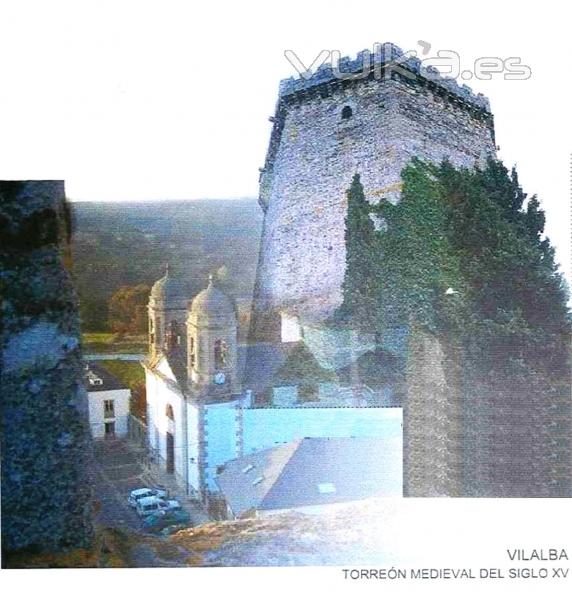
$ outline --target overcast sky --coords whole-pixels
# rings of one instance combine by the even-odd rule
[[[559,3],[547,2],[523,9],[521,4],[481,1],[466,8],[461,2],[409,3],[313,1],[265,2],[120,2],[31,2],[23,0],[0,4],[0,132],[0,178],[64,178],[69,196],[75,200],[127,200],[249,197],[257,194],[258,169],[264,162],[279,80],[295,73],[283,52],[291,49],[308,65],[323,48],[351,55],[378,42],[392,41],[406,50],[419,48],[418,39],[431,43],[431,55],[439,49],[458,51],[463,69],[471,69],[476,57],[520,57],[533,71],[526,81],[507,81],[499,74],[490,81],[471,80],[469,85],[490,97],[501,157],[509,167],[516,163],[526,191],[539,194],[548,215],[548,229],[564,266],[569,272],[570,138],[571,134],[568,30],[569,20],[556,12]]]

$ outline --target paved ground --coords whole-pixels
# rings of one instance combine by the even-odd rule
[[[122,440],[95,442],[94,480],[95,484],[94,495],[100,503],[100,509],[96,518],[100,524],[138,532],[142,531],[142,522],[133,509],[128,506],[127,499],[129,492],[133,489],[161,484],[169,491],[169,495],[177,499],[190,514],[193,525],[201,524],[211,520],[198,503],[189,499],[176,483],[173,477],[164,473],[146,461],[144,452],[134,445]]]
[[[127,505],[127,496],[131,490],[146,485],[143,475],[143,456],[123,441],[107,441],[95,443],[95,471],[94,475],[95,487],[95,497],[101,504],[96,520],[103,525],[134,530],[142,531],[141,521],[137,516],[134,510]]]

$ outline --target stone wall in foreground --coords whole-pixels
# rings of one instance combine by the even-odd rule
[[[92,537],[90,488],[87,480],[90,445],[87,424],[87,397],[82,385],[82,368],[77,301],[66,265],[69,258],[68,245],[70,230],[63,181],[28,181],[24,182],[0,182],[0,283],[2,290],[2,355],[0,429],[1,453],[2,547],[4,553],[22,549],[38,552],[48,552],[88,546]]]

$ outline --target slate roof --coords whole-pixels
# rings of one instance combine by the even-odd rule
[[[304,438],[266,450],[254,453],[226,463],[222,472],[216,477],[216,481],[234,515],[240,516],[252,510],[276,510],[362,500],[373,497],[402,496],[402,449],[400,437],[390,438]]]
[[[97,363],[87,363],[84,373],[84,379],[87,391],[89,392],[119,390],[129,389],[129,387],[100,365]],[[98,379],[101,380],[101,384],[96,383]]]
[[[245,346],[239,346],[238,352],[239,370],[243,378],[243,388],[251,390],[255,392],[260,392],[275,384],[277,375],[296,344],[288,343],[256,343],[256,344]]]

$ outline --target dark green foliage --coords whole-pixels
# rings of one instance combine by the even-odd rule
[[[326,382],[330,382],[335,380],[335,373],[321,366],[315,357],[305,344],[299,342],[290,352],[287,359],[276,374],[274,379],[275,383],[285,385],[294,385],[298,384],[315,385]]]
[[[360,328],[366,328],[374,326],[376,319],[376,307],[374,299],[377,295],[378,275],[377,246],[377,235],[370,214],[372,208],[365,198],[359,175],[356,174],[347,193],[347,209],[345,238],[346,248],[346,273],[343,285],[344,301],[338,313],[337,318],[349,325]]]
[[[436,167],[414,161],[403,173],[404,184],[401,202],[396,206],[384,201],[378,208],[379,215],[386,221],[388,230],[379,236],[379,267],[380,285],[377,299],[378,309],[378,329],[409,323],[411,320],[430,329],[439,327],[445,314],[451,319],[460,320],[463,313],[456,294],[450,296],[445,293],[449,288],[459,293],[464,287],[458,258],[452,250],[452,243],[447,233],[448,216]]]
[[[437,167],[414,160],[403,172],[403,191],[399,205],[382,202],[377,208],[378,215],[388,224],[386,230],[375,233],[374,240],[364,220],[371,207],[364,207],[363,193],[357,176],[348,197],[348,257],[343,306],[345,320],[371,329],[370,316],[375,314],[378,331],[401,324],[420,326],[456,343],[464,362],[462,377],[469,397],[474,394],[539,399],[544,395],[569,393],[569,349],[570,331],[566,288],[554,259],[554,251],[543,232],[545,219],[536,196],[529,199],[521,189],[515,169],[510,174],[500,162],[491,160],[485,168],[472,171],[454,168],[446,162]],[[349,212],[355,203],[361,212],[357,218]],[[363,282],[369,276],[376,281]],[[358,306],[365,301],[371,306]]]
[[[449,165],[442,165],[440,172],[444,196],[448,201],[449,236],[467,286],[467,292],[463,300],[469,317],[460,329],[474,345],[482,366],[491,369],[507,368],[509,373],[514,373],[516,361],[526,365],[525,370],[542,369],[548,373],[564,375],[567,368],[569,326],[565,287],[554,260],[554,252],[547,239],[543,239],[544,216],[535,197],[525,206],[526,196],[520,187],[515,170],[511,174],[498,162],[490,161],[485,170],[473,172],[456,171]]]

